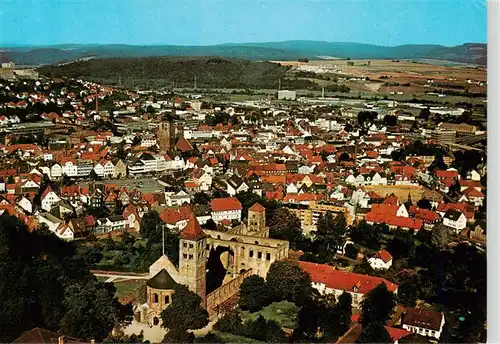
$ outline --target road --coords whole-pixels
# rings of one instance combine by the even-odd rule
[[[114,281],[117,279],[122,279],[126,280],[130,279],[134,280],[141,279],[146,279],[146,280],[150,278],[149,273],[125,273],[123,272],[109,271],[91,270],[91,273],[95,275],[97,277],[106,277],[108,278],[104,281],[109,283]]]

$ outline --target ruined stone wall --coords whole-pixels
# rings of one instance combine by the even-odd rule
[[[253,270],[248,270],[220,287],[207,295],[207,311],[210,317],[217,312],[217,307],[238,293],[240,286],[245,278],[253,274]]]

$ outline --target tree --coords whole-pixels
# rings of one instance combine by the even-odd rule
[[[374,250],[379,250],[381,246],[382,232],[382,226],[378,225],[372,225],[368,224],[365,220],[362,220],[357,227],[352,227],[350,230],[350,235],[352,240],[357,243]]]
[[[396,126],[397,124],[397,117],[393,115],[385,115],[383,121],[384,125],[391,127]]]
[[[208,323],[208,313],[201,305],[201,298],[195,293],[191,291],[184,285],[176,284],[174,287],[174,294],[172,298],[172,302],[169,307],[162,311],[161,316],[163,322],[162,326],[169,329],[171,331],[178,331],[177,334],[183,331],[199,329],[205,327]]]
[[[447,229],[444,225],[440,224],[437,225],[432,228],[431,236],[430,241],[432,246],[438,249],[442,249],[446,248],[449,242],[449,234]]]
[[[12,175],[8,175],[10,176],[7,178],[7,184],[14,184],[15,182],[14,177]]]
[[[198,192],[194,194],[193,198],[193,202],[196,204],[205,205],[209,204],[211,199],[210,196],[203,192]]]
[[[162,342],[163,343],[170,343],[174,344],[181,343],[193,343],[195,339],[194,333],[183,330],[171,329],[166,333]]]
[[[157,243],[162,241],[162,229],[165,223],[161,219],[158,213],[154,210],[151,210],[142,216],[140,227],[140,233],[142,238],[148,240],[148,243]]]
[[[394,294],[388,290],[386,284],[382,282],[377,287],[373,289],[367,294],[365,296],[362,302],[362,315],[361,322],[364,327],[371,323],[375,323],[377,322],[383,324],[391,317],[393,310],[396,305],[396,299]]]
[[[272,263],[268,272],[266,280],[270,295],[272,301],[276,301],[287,300],[299,304],[304,302],[311,290],[311,277],[307,272],[303,271],[296,261],[290,261],[276,261]]]
[[[417,206],[422,209],[432,210],[432,205],[430,201],[428,199],[422,198],[417,202]]]
[[[356,342],[357,343],[388,343],[392,344],[393,341],[384,325],[382,323],[374,322],[376,323],[371,323],[363,327],[362,331]]]
[[[393,237],[389,241],[387,245],[387,249],[395,259],[412,257],[415,252],[415,241],[413,235],[410,231],[404,230],[398,228],[395,232]]]
[[[417,274],[405,280],[399,284],[398,289],[398,302],[408,307],[414,307],[418,298],[418,290],[415,286],[419,285],[419,280]]]
[[[238,311],[232,311],[227,313],[214,324],[214,329],[221,332],[232,333],[239,333],[241,330],[242,320],[240,316]]]
[[[253,313],[260,310],[269,304],[269,298],[268,291],[265,280],[261,277],[257,275],[251,275],[244,280],[240,287],[240,296],[239,305],[242,310],[247,310]]]
[[[359,252],[359,250],[355,245],[351,244],[347,244],[345,248],[346,256],[352,259],[356,260]]]
[[[413,333],[399,339],[397,343],[406,344],[430,344],[432,343],[428,338],[415,333]]]
[[[423,119],[424,121],[428,121],[431,114],[429,107],[422,109],[419,114],[419,119]]]
[[[344,333],[348,330],[351,323],[352,311],[352,298],[351,294],[344,291],[339,297],[337,304],[335,307],[336,319],[335,323],[336,329],[336,334],[340,335]]]
[[[325,215],[321,214],[318,219],[317,224],[317,229],[314,237],[320,251],[320,255],[324,254],[326,259],[328,260],[332,259],[336,252],[337,248],[343,244],[346,231],[346,221],[343,214],[338,214],[333,220],[333,216],[329,210]]]
[[[121,313],[122,306],[115,297],[116,289],[113,284],[100,282],[94,279],[85,282],[71,285],[65,291],[66,296],[63,302],[64,306],[68,309],[61,321],[61,332],[74,337],[88,340],[91,339],[101,340],[107,337],[116,324],[123,321],[116,316]],[[128,321],[132,321],[132,309],[130,304],[126,312]]]
[[[195,343],[199,343],[216,344],[220,344],[224,343],[219,337],[212,332],[208,332],[205,336],[195,338]]]
[[[296,215],[292,213],[286,208],[279,208],[274,214],[270,221],[269,225],[270,229],[270,237],[289,241],[292,249],[298,249],[302,241],[302,235],[301,224],[300,220]]]
[[[41,327],[54,331],[59,331],[62,325],[69,325],[66,334],[75,337],[92,332],[92,337],[99,340],[103,339],[115,324],[126,321],[127,316],[114,297],[114,291],[110,291],[107,285],[97,282],[76,251],[74,243],[61,240],[53,233],[43,229],[30,232],[24,223],[14,216],[1,215],[0,223],[0,276],[9,276],[0,280],[0,310],[0,341],[9,342],[20,336],[25,331],[34,327]],[[76,327],[68,320],[81,321],[84,316],[90,317],[93,323]],[[88,309],[96,310],[92,315],[85,315]],[[84,302],[77,302],[80,297]]]

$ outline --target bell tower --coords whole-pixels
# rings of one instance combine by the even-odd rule
[[[191,291],[195,292],[201,297],[203,306],[206,307],[206,272],[207,254],[206,252],[207,236],[203,231],[195,215],[192,214],[186,226],[180,235],[180,244],[179,251],[180,255],[179,260],[179,274],[184,277],[185,280],[183,284],[187,285]]]
[[[250,207],[248,211],[247,232],[260,232],[266,228],[266,223],[265,208],[261,204],[257,203]]]

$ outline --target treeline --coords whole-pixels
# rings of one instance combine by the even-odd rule
[[[3,297],[0,301],[0,342],[10,342],[18,337],[25,331],[37,327],[60,332],[70,336],[86,340],[94,339],[99,342],[106,338],[115,325],[132,320],[132,309],[121,305],[115,295],[116,289],[112,284],[99,282],[90,272],[82,257],[77,253],[75,244],[63,241],[47,230],[41,229],[31,232],[23,222],[13,216],[1,215],[0,220],[0,274],[0,293]]]
[[[135,83],[151,80],[156,86],[159,82],[169,87],[193,87],[196,78],[196,87],[233,88],[259,87],[276,88],[280,78],[284,78],[289,68],[278,64],[267,62],[256,62],[244,60],[230,59],[215,57],[151,57],[138,59],[130,58],[96,59],[68,64],[61,66],[44,66],[39,69],[40,73],[53,78],[58,77],[85,78],[117,82],[120,76],[125,86],[131,80]],[[287,81],[283,80],[283,86],[287,87]]]

